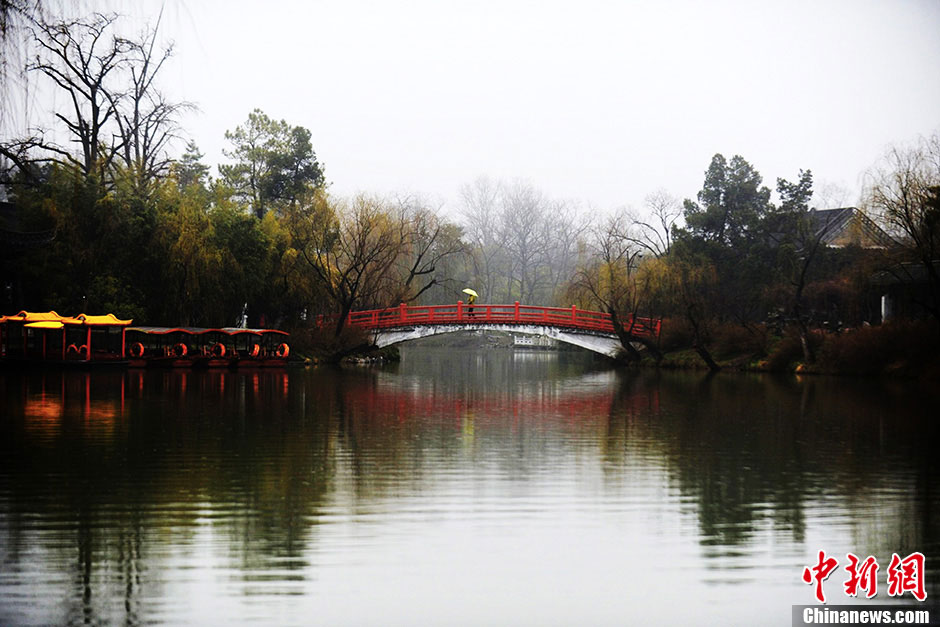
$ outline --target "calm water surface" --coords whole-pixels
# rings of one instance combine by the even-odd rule
[[[841,590],[846,552],[879,558],[879,602],[888,602],[884,573],[892,554],[925,553],[928,596],[940,596],[940,470],[935,395],[912,384],[821,378],[804,379],[609,370],[585,355],[415,348],[396,367],[242,372],[0,373],[0,624],[573,625],[680,624],[789,625],[791,604],[812,604],[812,587],[801,582],[802,567],[814,564],[819,549],[840,559],[840,569],[824,585],[831,604],[849,602]]]

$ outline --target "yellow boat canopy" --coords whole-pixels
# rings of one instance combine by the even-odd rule
[[[27,328],[50,329],[60,329],[64,327],[64,323],[60,321],[50,320],[42,320],[44,321],[31,322],[24,325]]]
[[[112,314],[98,315],[88,315],[83,313],[77,316],[76,319],[87,325],[111,325],[127,326],[132,323],[132,319],[124,320],[119,319]]]
[[[60,315],[54,311],[44,312],[31,312],[21,311],[17,314],[0,318],[0,322],[4,322],[11,321],[29,323],[48,321],[55,321],[62,322],[68,318]]]
[[[60,328],[64,325],[111,326],[127,326],[132,323],[132,319],[122,321],[112,314],[98,315],[81,314],[75,317],[62,316],[54,311],[44,312],[30,312],[22,311],[15,315],[0,317],[0,323],[7,322],[22,322],[29,328]],[[48,325],[44,323],[53,323]]]

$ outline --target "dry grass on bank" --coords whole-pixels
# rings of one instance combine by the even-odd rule
[[[940,329],[935,323],[921,322],[895,322],[873,327],[863,327],[836,334],[826,335],[819,350],[815,368],[822,372],[865,375],[874,374],[893,374],[903,376],[922,376],[940,374]]]
[[[815,363],[805,363],[801,341],[795,329],[789,329],[781,336],[773,336],[763,324],[745,328],[739,325],[721,324],[711,326],[707,348],[722,367],[728,369],[849,375],[885,375],[918,378],[940,378],[940,326],[930,321],[907,321],[849,329],[836,333],[820,331],[812,331],[809,340],[816,357]],[[659,366],[677,368],[701,368],[705,365],[691,349],[692,333],[688,325],[678,320],[664,321],[660,345],[666,356]]]

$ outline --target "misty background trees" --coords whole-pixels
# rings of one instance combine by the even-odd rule
[[[54,233],[44,244],[3,254],[3,310],[107,311],[151,324],[232,325],[247,317],[250,324],[301,328],[327,313],[339,337],[348,311],[407,303],[432,304],[456,302],[463,287],[474,287],[483,302],[584,307],[611,313],[628,339],[632,316],[658,316],[712,367],[711,345],[732,327],[759,351],[769,331],[799,335],[807,362],[813,360],[812,329],[875,320],[868,277],[878,268],[920,268],[930,283],[922,305],[940,319],[937,259],[940,249],[940,140],[936,134],[912,147],[893,148],[871,172],[864,208],[898,240],[891,250],[865,251],[851,245],[836,249],[824,245],[810,170],[800,170],[793,181],[778,178],[772,191],[756,167],[740,155],[715,155],[704,171],[701,191],[683,202],[666,190],[652,191],[641,208],[598,209],[551,197],[525,181],[479,177],[462,186],[455,207],[419,196],[332,196],[311,130],[253,108],[242,123],[225,133],[227,163],[208,165],[196,144],[186,141],[181,120],[194,104],[169,100],[160,89],[161,71],[173,48],[158,46],[159,23],[130,37],[120,32],[120,17],[102,13],[66,21],[48,20],[25,4],[6,2],[4,20],[30,32],[31,49],[10,72],[23,72],[44,89],[58,94],[47,127],[0,139],[5,228],[12,238],[32,233]]]
[[[517,301],[535,305],[553,305],[565,301],[563,293],[581,258],[586,254],[587,219],[572,203],[550,199],[531,185],[523,181],[503,182],[481,177],[461,189],[462,206],[460,216],[472,261],[472,269],[467,278],[485,301],[507,303]]]

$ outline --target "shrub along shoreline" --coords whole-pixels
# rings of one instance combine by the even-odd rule
[[[916,379],[940,379],[940,325],[924,321],[902,322],[898,321],[878,326],[866,326],[832,332],[817,330],[810,333],[810,347],[815,359],[809,362],[806,358],[799,335],[794,330],[776,334],[765,325],[717,325],[713,330],[708,348],[723,371],[739,371],[862,376],[883,376]],[[644,357],[639,365],[670,369],[707,369],[706,365],[693,348],[690,337],[684,331],[680,321],[663,322],[664,335],[660,340],[661,360],[657,361],[650,356]]]

